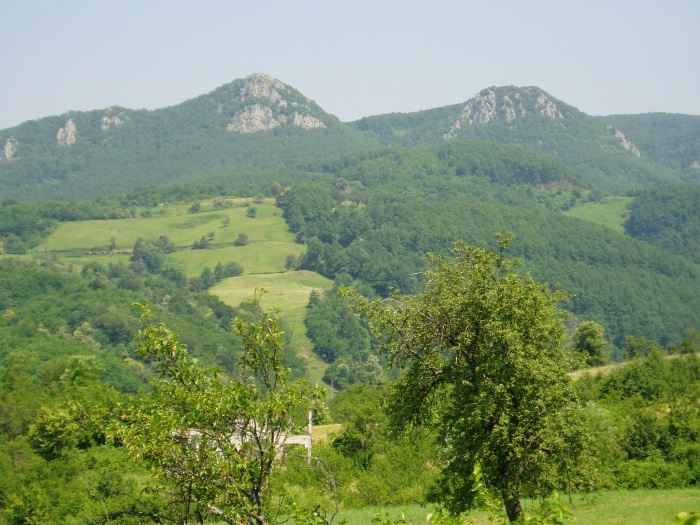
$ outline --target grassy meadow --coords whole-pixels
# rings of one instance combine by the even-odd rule
[[[603,492],[590,496],[574,496],[570,502],[566,498],[562,498],[562,502],[572,514],[571,518],[563,522],[575,525],[670,525],[675,515],[680,512],[697,511],[700,507],[700,488],[688,488],[686,489],[648,490]],[[380,508],[368,507],[341,511],[335,519],[339,521],[346,520],[346,525],[367,525],[379,514],[384,518],[397,522],[402,518],[404,525],[416,525],[425,524],[427,515],[433,512],[430,508],[417,505],[393,508]],[[487,515],[480,513],[471,513],[467,519],[473,519],[475,524],[486,525],[490,523]],[[524,508],[529,504],[524,501]]]
[[[80,221],[61,223],[55,232],[40,245],[36,250],[60,253],[72,253],[91,250],[108,249],[113,239],[117,250],[130,250],[138,239],[155,240],[163,234],[179,249],[189,248],[195,240],[213,233],[212,244],[223,246],[232,244],[241,233],[247,235],[250,243],[269,241],[294,242],[294,236],[288,230],[286,225],[273,201],[269,199],[259,203],[246,202],[249,206],[231,204],[220,207],[205,203],[197,213],[187,213],[190,207],[186,205],[165,205],[154,210],[142,210],[133,217],[124,219]],[[255,218],[246,216],[250,208],[256,208]]]
[[[288,346],[296,349],[307,360],[309,380],[314,384],[320,384],[327,365],[311,352],[311,343],[306,336],[304,321],[308,301],[312,290],[320,290],[331,286],[332,282],[316,273],[303,270],[272,274],[250,274],[226,279],[213,286],[209,291],[228,304],[237,305],[253,296],[256,289],[265,289],[267,293],[262,297],[261,305],[266,308],[274,307],[280,309],[280,317],[289,332],[285,334]]]
[[[133,218],[83,221],[61,223],[53,234],[33,250],[34,257],[49,259],[79,271],[86,263],[96,262],[105,265],[112,263],[129,264],[132,248],[137,240],[154,241],[164,234],[176,249],[165,256],[164,264],[180,270],[189,278],[199,276],[205,267],[212,269],[219,263],[238,262],[243,268],[243,275],[219,282],[209,290],[228,304],[236,306],[253,295],[256,289],[263,288],[267,291],[262,302],[263,306],[278,308],[288,330],[288,345],[296,349],[308,360],[310,381],[320,384],[326,365],[312,354],[310,341],[306,338],[304,323],[306,308],[311,291],[328,287],[333,283],[313,272],[284,270],[288,255],[302,257],[306,247],[296,243],[273,200],[231,199],[202,200],[199,212],[190,213],[190,205],[164,205],[154,209],[133,210]],[[192,244],[204,236],[212,237],[207,249],[192,249]],[[233,244],[242,233],[248,237],[248,243],[239,247]],[[248,216],[250,208],[255,208],[255,217]]]
[[[604,198],[600,201],[587,203],[572,208],[563,213],[569,216],[575,217],[599,224],[609,228],[619,233],[624,233],[624,223],[628,217],[628,208],[634,197],[614,196]]]

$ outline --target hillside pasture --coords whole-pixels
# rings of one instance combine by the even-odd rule
[[[213,244],[208,249],[200,250],[187,249],[168,254],[165,259],[166,264],[180,270],[189,277],[198,276],[205,267],[213,268],[220,262],[224,264],[233,261],[242,265],[244,274],[261,274],[281,272],[285,270],[286,256],[293,255],[300,257],[304,253],[305,247],[291,241],[255,241],[243,246],[233,246]]]
[[[35,251],[45,251],[62,252],[69,250],[87,250],[109,247],[113,239],[118,249],[130,249],[138,239],[147,240],[156,240],[163,234],[177,247],[186,248],[201,237],[214,233],[213,242],[221,245],[232,244],[242,232],[247,235],[250,242],[261,241],[278,241],[293,242],[294,237],[288,230],[285,222],[272,202],[265,202],[255,205],[257,215],[253,218],[246,216],[248,207],[213,208],[205,207],[199,213],[188,213],[189,207],[181,205],[165,206],[156,209],[145,216],[111,220],[96,220],[67,222],[61,223],[53,234],[37,247]]]
[[[599,224],[611,229],[618,233],[625,233],[624,224],[628,217],[629,211],[629,206],[633,200],[633,197],[616,196],[604,197],[600,202],[591,202],[579,205],[569,209],[564,214],[569,216],[578,218]]]
[[[54,233],[34,250],[34,254],[53,253],[65,264],[81,266],[94,260],[103,264],[128,261],[129,253],[137,240],[154,241],[164,234],[174,246],[176,250],[166,256],[165,263],[182,271],[189,277],[198,276],[205,267],[213,268],[218,263],[237,262],[242,265],[246,273],[279,272],[285,270],[285,262],[288,255],[302,256],[304,247],[294,242],[294,236],[289,230],[271,198],[255,204],[255,217],[247,217],[249,201],[234,199],[225,201],[217,207],[206,201],[198,213],[188,213],[192,205],[166,205],[153,209],[142,210],[132,218],[67,222],[60,224]],[[209,247],[205,249],[191,250],[193,243],[208,235],[211,239]],[[248,244],[243,246],[233,246],[241,234],[246,235]]]
[[[253,297],[256,289],[265,289],[267,293],[263,295],[261,302],[263,308],[276,308],[280,310],[280,316],[285,332],[285,341],[288,346],[297,350],[307,362],[309,381],[313,384],[321,384],[327,365],[311,352],[312,344],[306,335],[304,320],[310,295],[313,290],[320,290],[333,286],[331,281],[313,272],[305,271],[291,271],[282,273],[247,275],[226,279],[211,287],[210,292],[229,305],[236,306]]]
[[[225,279],[212,287],[209,291],[216,295],[228,304],[236,306],[242,302],[253,297],[255,290],[263,288],[268,292],[263,296],[261,303],[264,308],[276,307],[282,312],[281,316],[288,319],[295,317],[303,322],[303,311],[308,303],[310,295],[313,290],[321,290],[332,286],[332,281],[313,272],[303,270],[285,272],[274,274],[259,274],[247,275]]]
[[[189,278],[199,276],[205,268],[214,269],[218,263],[236,262],[243,267],[243,276],[226,279],[209,290],[229,304],[237,306],[243,301],[252,297],[256,288],[264,288],[268,291],[262,302],[264,308],[280,308],[287,335],[287,344],[307,360],[309,381],[320,384],[327,366],[311,352],[313,346],[306,336],[304,318],[311,291],[330,287],[332,282],[315,273],[303,271],[285,271],[287,256],[302,257],[306,247],[296,243],[273,199],[250,199],[218,198],[199,202],[199,210],[191,214],[192,204],[166,204],[157,207],[131,210],[133,217],[124,219],[79,221],[61,223],[54,233],[32,252],[34,257],[49,257],[66,266],[71,265],[78,271],[86,264],[96,262],[104,265],[120,263],[128,265],[132,249],[137,240],[154,241],[164,234],[175,249],[164,256],[164,264],[181,271]],[[193,249],[192,244],[203,237],[212,237],[206,249]],[[247,235],[247,244],[239,246],[234,244],[241,234]],[[254,206],[255,212],[248,212]]]

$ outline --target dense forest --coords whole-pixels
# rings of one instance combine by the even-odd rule
[[[456,238],[478,245],[492,242],[494,232],[513,232],[516,237],[511,253],[522,258],[524,267],[539,279],[574,294],[567,308],[578,316],[601,322],[616,345],[622,348],[627,335],[643,336],[665,344],[678,339],[686,328],[697,326],[698,320],[689,305],[697,302],[696,285],[699,268],[690,260],[582,220],[562,216],[556,211],[596,197],[595,193],[574,175],[543,157],[533,157],[516,168],[507,164],[509,148],[467,143],[451,143],[430,149],[390,150],[346,167],[340,162],[314,169],[318,182],[294,185],[277,197],[285,217],[298,239],[308,245],[301,266],[332,278],[344,273],[381,296],[393,289],[410,292],[418,291],[426,252],[444,253]],[[322,182],[319,170],[326,170],[326,182]],[[697,247],[697,237],[687,244]],[[682,311],[689,317],[678,317]]]
[[[700,262],[700,244],[697,240],[700,236],[700,186],[694,185],[669,185],[649,188],[636,196],[630,208],[630,215],[625,224],[625,230],[630,236],[643,240],[670,252],[680,254],[697,263]]]

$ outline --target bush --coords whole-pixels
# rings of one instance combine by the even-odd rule
[[[692,477],[689,467],[685,464],[675,463],[665,463],[659,459],[644,460],[632,460],[624,462],[614,469],[614,475],[618,489],[664,489],[685,487],[689,485]]]
[[[689,484],[697,486],[700,485],[700,443],[691,443],[677,447],[673,452],[672,457],[673,461],[687,466],[690,472]]]

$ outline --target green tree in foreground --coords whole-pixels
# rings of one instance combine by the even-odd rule
[[[281,365],[283,345],[277,316],[262,312],[257,295],[252,305],[259,310],[260,322],[252,323],[237,319],[233,325],[245,344],[235,382],[227,380],[217,370],[204,368],[193,359],[175,335],[162,324],[153,324],[148,306],[142,306],[144,324],[137,337],[139,355],[156,362],[160,380],[155,383],[153,393],[140,399],[134,406],[121,407],[112,434],[134,458],[144,457],[151,464],[154,475],[162,482],[163,492],[170,501],[168,507],[177,523],[199,523],[221,521],[226,523],[266,525],[280,512],[291,513],[282,501],[273,501],[270,484],[279,464],[276,459],[280,444],[293,428],[300,409],[310,406],[310,391],[303,381],[287,382],[288,370]]]
[[[426,274],[425,291],[417,296],[395,296],[392,301],[369,301],[349,291],[370,318],[376,335],[383,340],[390,364],[406,370],[393,387],[388,416],[397,430],[416,424],[434,426],[444,454],[442,473],[432,491],[432,499],[443,503],[453,514],[465,511],[475,504],[471,481],[475,466],[480,465],[486,485],[504,504],[510,522],[522,515],[521,497],[546,497],[557,489],[588,488],[594,481],[592,441],[586,429],[585,416],[570,385],[567,362],[562,349],[566,336],[562,313],[555,305],[565,297],[528,277],[522,278],[512,271],[515,263],[503,258],[509,240],[500,238],[498,253],[460,243],[453,247],[453,258],[430,256],[431,269]]]

